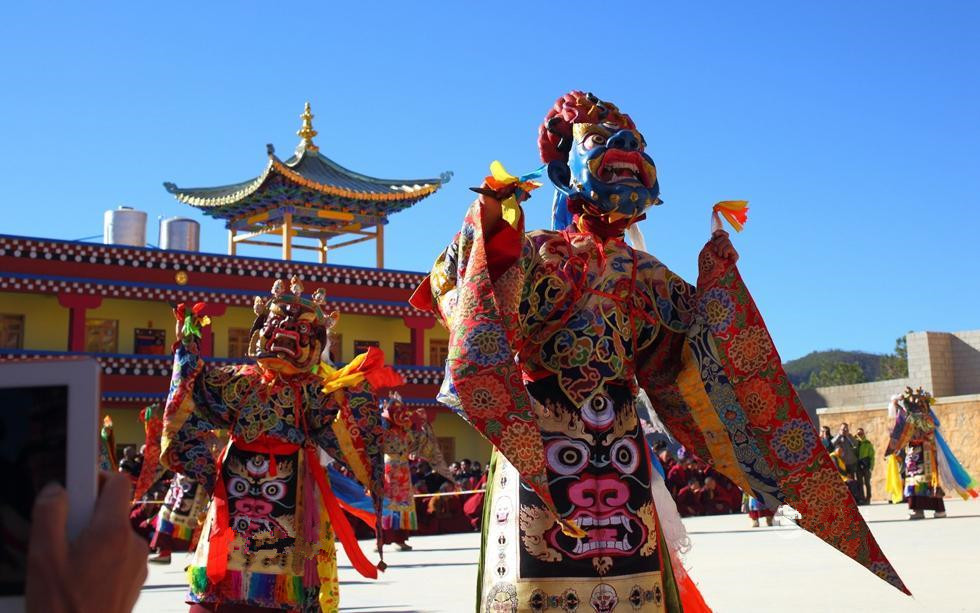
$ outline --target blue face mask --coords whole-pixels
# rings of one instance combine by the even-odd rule
[[[651,158],[644,153],[645,143],[641,134],[634,129],[604,123],[577,123],[572,126],[572,143],[567,164],[557,161],[549,163],[549,177],[566,199],[576,199],[582,202],[587,212],[597,215],[615,214],[621,217],[637,217],[650,205],[659,204],[659,185],[655,166]]]

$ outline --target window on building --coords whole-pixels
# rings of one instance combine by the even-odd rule
[[[354,354],[357,355],[366,352],[369,347],[380,348],[380,342],[371,340],[354,340]]]
[[[86,352],[95,353],[118,353],[118,320],[110,319],[106,319],[88,318],[86,322],[85,348]]]
[[[250,340],[250,328],[243,328],[237,327],[228,329],[227,357],[235,359],[241,359],[247,357],[249,340]]]
[[[443,456],[444,460],[448,463],[454,462],[456,457],[455,450],[455,437],[437,437],[437,443]]]
[[[134,331],[134,354],[141,354],[163,355],[165,352],[165,341],[166,335],[165,330],[161,329],[145,328],[136,328]]]
[[[431,339],[429,342],[429,366],[443,366],[448,358],[448,340],[443,340]]]
[[[24,335],[24,315],[6,314],[0,314],[0,348],[7,349],[23,349]]]
[[[410,365],[414,364],[414,347],[412,343],[398,342],[394,342],[394,365]]]

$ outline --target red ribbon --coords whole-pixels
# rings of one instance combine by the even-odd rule
[[[385,356],[383,351],[375,347],[368,347],[365,357],[361,363],[349,372],[354,373],[362,373],[374,392],[384,389],[397,387],[403,385],[404,381],[399,373],[384,364]]]
[[[372,579],[377,579],[378,568],[367,558],[361,549],[353,530],[330,487],[325,473],[319,462],[315,447],[305,447],[307,461],[312,468],[312,474],[315,479],[334,531],[341,542],[353,566],[362,576]]]
[[[229,547],[235,536],[230,526],[227,497],[227,493],[223,479],[222,470],[223,462],[232,443],[230,442],[216,462],[217,474],[214,493],[215,517],[213,529],[209,536],[209,544],[206,569],[206,574],[210,584],[215,585],[224,579],[227,569]]]

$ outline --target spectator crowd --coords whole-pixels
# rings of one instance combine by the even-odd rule
[[[677,505],[678,511],[682,517],[739,513],[742,507],[742,492],[732,481],[702,461],[686,453],[682,447],[672,454],[665,442],[654,443],[653,449],[664,471],[666,485]]]
[[[832,436],[829,426],[823,426],[821,430],[821,442],[834,461],[842,478],[845,482],[855,501],[860,505],[870,504],[871,496],[871,475],[875,460],[875,450],[873,444],[867,438],[863,428],[858,428],[855,434],[851,435],[849,423],[841,423],[837,434]]]

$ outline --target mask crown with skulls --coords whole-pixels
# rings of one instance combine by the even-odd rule
[[[924,412],[929,411],[931,404],[935,401],[929,392],[924,391],[922,387],[913,390],[912,386],[906,388],[901,397],[901,401],[907,410],[912,412],[919,411]]]
[[[542,161],[548,165],[548,174],[559,193],[554,212],[554,229],[564,229],[571,221],[574,213],[632,221],[638,219],[646,208],[661,203],[657,172],[653,160],[645,152],[646,142],[630,117],[622,112],[613,104],[588,93],[572,91],[558,99],[540,127],[538,143]]]
[[[273,284],[270,298],[255,297],[253,307],[256,317],[251,329],[248,354],[261,362],[266,360],[271,366],[282,365],[298,370],[309,370],[321,360],[321,355],[326,349],[329,330],[334,326],[339,316],[336,311],[328,313],[326,309],[326,294],[323,288],[318,289],[310,299],[303,297],[303,284],[299,277],[294,275],[290,279],[288,292],[283,279],[277,279]]]

